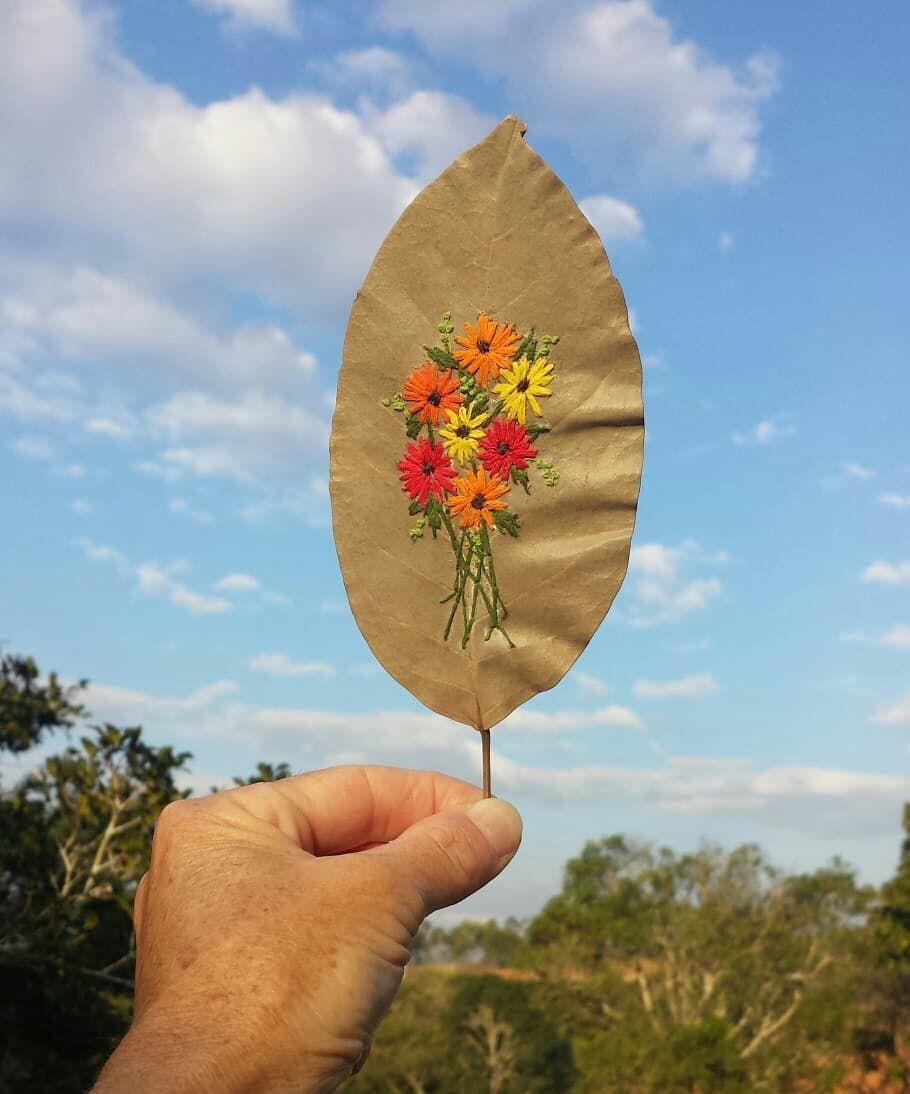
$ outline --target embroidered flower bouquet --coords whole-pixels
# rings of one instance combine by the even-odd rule
[[[425,360],[407,376],[400,393],[383,400],[384,405],[404,415],[407,444],[397,466],[403,490],[410,498],[409,513],[417,519],[409,534],[414,542],[423,538],[427,527],[435,540],[442,532],[454,555],[452,592],[441,602],[449,605],[443,633],[447,640],[458,618],[462,648],[466,647],[480,615],[486,641],[497,631],[513,647],[505,623],[507,611],[494,569],[494,544],[500,534],[517,538],[521,526],[512,488],[519,487],[528,495],[533,487],[529,470],[536,471],[546,486],[555,487],[560,475],[551,462],[537,454],[540,437],[548,432],[540,400],[551,396],[555,367],[549,355],[558,338],[546,335],[538,338],[533,329],[522,335],[513,325],[480,313],[475,324],[465,323],[464,334],[454,338],[451,312],[445,312],[439,327],[439,345],[424,347]]]

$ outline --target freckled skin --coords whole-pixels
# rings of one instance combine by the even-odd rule
[[[366,1061],[372,1034],[400,984],[412,940],[425,914],[463,898],[495,876],[513,856],[520,839],[520,820],[506,803],[486,801],[472,810],[481,793],[473,786],[436,774],[350,766],[172,804],[163,811],[155,831],[149,872],[141,881],[135,900],[137,963],[134,1025],[102,1074],[92,1094],[216,1091],[317,1094],[333,1091]]]

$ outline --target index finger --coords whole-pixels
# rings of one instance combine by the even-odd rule
[[[483,791],[469,783],[434,771],[416,771],[391,767],[351,765],[324,769],[271,782],[240,787],[226,792],[254,816],[273,825],[298,843],[301,848],[315,855],[339,854],[372,843],[383,843],[394,839],[418,821],[452,806],[469,805],[481,799]]]

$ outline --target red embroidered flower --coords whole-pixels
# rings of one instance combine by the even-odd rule
[[[528,467],[527,461],[537,456],[537,449],[531,444],[526,429],[515,420],[496,418],[490,424],[479,446],[479,458],[488,473],[498,475],[503,481],[508,481],[512,466],[522,471]]]
[[[417,442],[408,444],[403,457],[397,464],[403,485],[402,489],[422,506],[426,505],[429,495],[433,494],[439,501],[443,501],[446,493],[453,493],[453,481],[457,474],[441,443],[431,444],[428,439],[421,437]]]

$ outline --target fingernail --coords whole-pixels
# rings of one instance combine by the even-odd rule
[[[475,802],[467,811],[473,823],[484,833],[495,853],[501,858],[511,858],[517,850],[522,836],[522,821],[516,809],[509,803],[500,799],[490,798]]]

